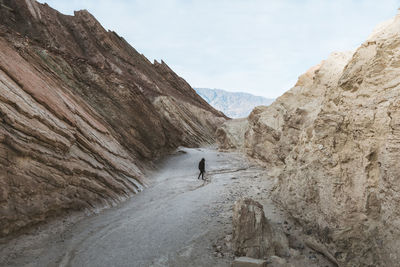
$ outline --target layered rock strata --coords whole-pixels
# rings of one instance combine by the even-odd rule
[[[234,129],[236,122],[229,122],[219,130],[219,140],[223,148],[235,147],[258,159],[276,172],[277,181],[273,196],[312,233],[317,234],[342,266],[399,266],[400,214],[399,164],[400,148],[400,15],[382,25],[353,53],[337,53],[299,78],[298,84],[269,107],[255,109],[248,118],[245,131]],[[244,133],[238,137],[230,133]]]
[[[0,5],[0,230],[1,237],[72,210],[90,209],[100,205],[111,205],[141,190],[146,183],[143,171],[154,159],[179,146],[195,146],[213,142],[216,127],[227,118],[211,107],[181,78],[172,71],[164,62],[152,64],[115,33],[104,29],[94,17],[86,11],[75,12],[74,16],[63,15],[48,6],[32,0],[1,0]]]

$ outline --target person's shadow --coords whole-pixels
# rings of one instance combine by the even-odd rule
[[[202,186],[204,186],[210,183],[211,183],[211,179],[210,175],[208,175],[205,171],[204,173],[204,177]]]

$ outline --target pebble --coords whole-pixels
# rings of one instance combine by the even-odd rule
[[[316,260],[317,259],[315,255],[313,255],[315,254],[311,255],[310,254],[309,259],[314,260]]]

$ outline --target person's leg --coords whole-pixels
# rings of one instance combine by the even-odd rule
[[[204,171],[201,172],[202,176],[202,180],[204,180]]]
[[[200,179],[200,177],[202,174],[201,170],[198,176],[198,179]]]

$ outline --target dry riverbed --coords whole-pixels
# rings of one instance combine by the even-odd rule
[[[274,180],[266,176],[265,170],[239,154],[219,152],[211,148],[193,149],[182,148],[159,164],[157,171],[149,174],[151,186],[124,203],[88,216],[74,215],[68,219],[57,221],[32,231],[12,240],[1,240],[0,249],[0,266],[162,266],[230,266],[234,256],[231,249],[232,227],[232,205],[238,198],[251,197],[263,204],[266,215],[273,225],[283,230],[289,237],[292,249],[286,260],[294,266],[332,266],[326,258],[305,246],[302,241],[305,235],[300,227],[295,225],[282,210],[275,206],[268,197]],[[197,179],[197,163],[203,156],[206,160],[206,182]]]

